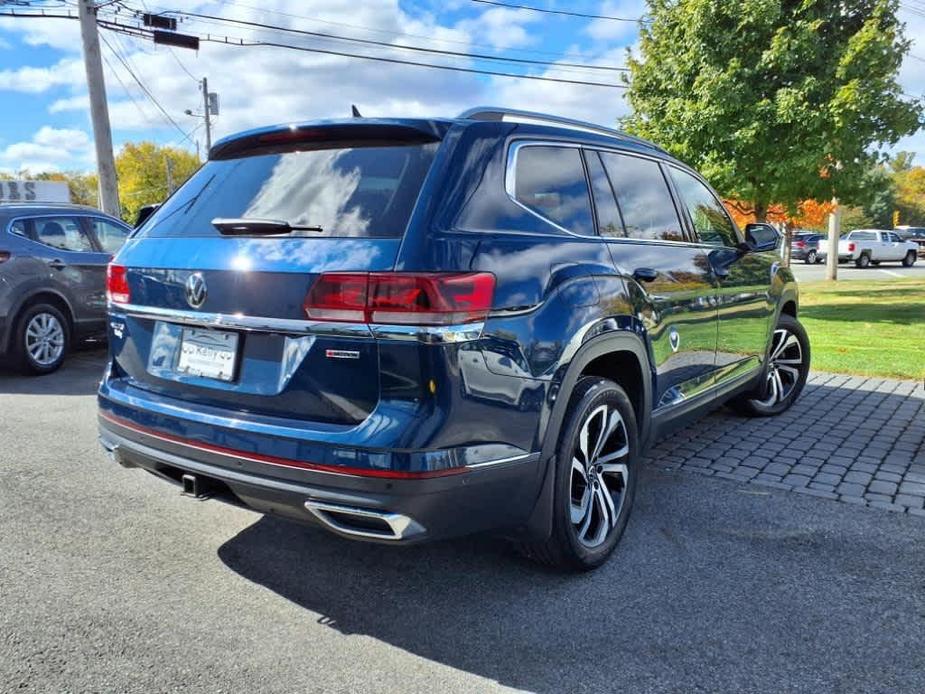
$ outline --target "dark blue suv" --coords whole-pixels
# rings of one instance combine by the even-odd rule
[[[134,233],[108,270],[110,360],[98,394],[101,443],[121,465],[146,469],[199,496],[227,492],[254,509],[321,524],[339,535],[398,544],[488,530],[501,531],[540,561],[581,569],[599,566],[613,550],[628,520],[645,445],[664,431],[726,401],[748,415],[772,415],[787,409],[802,391],[809,365],[809,343],[797,319],[797,286],[774,252],[779,238],[772,227],[750,224],[743,236],[703,178],[649,142],[584,123],[524,112],[480,108],[455,119],[354,119],[265,128],[226,138],[212,148],[208,162]]]

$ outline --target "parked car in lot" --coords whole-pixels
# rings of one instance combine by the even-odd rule
[[[399,544],[488,530],[501,531],[543,562],[580,569],[598,567],[614,549],[628,521],[645,446],[660,434],[726,402],[752,417],[779,414],[799,397],[809,369],[810,346],[797,317],[798,286],[775,252],[779,234],[767,225],[748,225],[743,235],[700,175],[650,143],[598,126],[537,114],[480,108],[454,119],[352,119],[263,128],[228,137],[211,148],[208,162],[143,224],[108,268],[110,360],[98,393],[101,444],[122,466],[144,468],[196,495],[228,492],[255,509],[319,524],[345,537]]]
[[[917,243],[918,247],[918,255],[925,258],[925,227],[897,226],[896,231],[904,241]]]
[[[812,232],[799,232],[793,234],[791,238],[791,260],[802,260],[807,264],[815,264],[820,262],[818,251],[818,243],[826,238],[823,234]]]
[[[64,204],[19,203],[0,205],[0,354],[26,373],[43,374],[56,370],[63,362],[73,343],[86,338],[105,335],[106,313],[106,267],[113,254],[121,247],[131,230],[124,223],[93,208]]]
[[[918,247],[914,242],[902,240],[897,232],[867,229],[850,231],[840,238],[838,244],[838,262],[854,262],[857,268],[865,268],[871,265],[878,265],[882,262],[900,261],[904,267],[910,267],[915,263]],[[823,259],[828,256],[825,242],[819,244],[817,254]]]

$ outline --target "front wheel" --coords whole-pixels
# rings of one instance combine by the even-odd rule
[[[788,410],[799,396],[805,384],[810,369],[810,344],[805,330],[796,318],[783,313],[774,332],[767,362],[765,379],[759,386],[730,402],[730,406],[738,412],[747,416],[772,416]]]
[[[915,251],[910,250],[902,260],[902,265],[905,267],[910,267],[914,265],[917,256]]]
[[[546,541],[522,546],[526,554],[537,561],[567,569],[583,571],[593,569],[603,564],[615,548],[626,527],[635,495],[639,441],[635,413],[628,397],[622,388],[610,380],[594,377],[584,377],[578,382],[569,404],[556,454],[555,484],[552,534]]]

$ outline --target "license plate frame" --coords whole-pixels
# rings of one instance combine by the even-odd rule
[[[199,377],[224,382],[231,382],[235,379],[239,354],[240,336],[235,332],[210,329],[183,327],[180,332],[175,370],[178,374]]]

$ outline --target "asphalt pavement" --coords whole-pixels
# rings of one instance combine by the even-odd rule
[[[99,352],[81,353],[56,375],[30,380],[0,372],[0,640],[0,691],[79,692],[490,691],[505,687],[541,692],[768,691],[925,691],[925,519],[691,473],[647,467],[624,539],[612,561],[594,574],[566,575],[539,568],[513,554],[503,542],[486,536],[403,549],[361,544],[214,501],[194,501],[142,471],[121,469],[102,456],[96,443],[94,390],[102,362]]]
[[[857,268],[852,264],[839,264],[838,269],[838,280],[884,280],[901,278],[918,279],[925,279],[925,258],[919,258],[911,268],[905,268],[898,262],[883,263],[877,267],[872,266],[864,269]],[[797,281],[813,281],[826,279],[826,267],[824,263],[808,265],[803,261],[795,260],[791,266]]]

